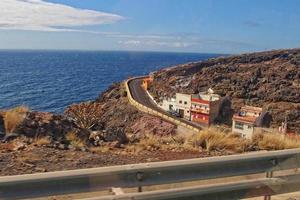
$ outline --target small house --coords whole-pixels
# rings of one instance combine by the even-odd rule
[[[269,126],[270,122],[270,118],[268,113],[267,112],[263,112],[262,108],[258,107],[248,106],[243,106],[238,113],[233,116],[232,121],[233,121],[232,126],[232,131],[233,133],[237,133],[244,137],[248,139],[252,139],[254,132],[255,134],[255,129],[258,127],[265,127]]]

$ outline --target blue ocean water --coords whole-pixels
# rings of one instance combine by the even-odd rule
[[[157,70],[163,67],[194,61],[204,60],[216,56],[216,54],[167,53],[147,52],[115,52],[97,51],[91,52],[85,51],[0,51],[0,109],[13,107],[19,105],[26,105],[35,110],[54,112],[62,112],[68,105],[82,101],[95,99],[98,95],[114,82],[120,81],[132,76],[148,74],[149,72]]]

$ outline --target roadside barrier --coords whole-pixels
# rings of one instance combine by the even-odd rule
[[[14,176],[8,176],[0,177],[0,199],[29,199],[56,195],[98,192],[97,197],[89,200],[178,200],[199,199],[212,200],[210,199],[229,200],[235,200],[245,198],[256,197],[266,195],[273,195],[300,191],[300,174],[296,172],[300,165],[300,149],[265,152],[258,152],[236,155],[169,161],[126,165],[66,171]],[[147,186],[158,186],[157,190],[146,191]],[[210,183],[198,183],[202,180],[211,180]],[[227,178],[217,183],[214,179]],[[168,188],[163,189],[160,185],[169,185]],[[116,195],[109,195],[108,190],[110,190]],[[131,190],[124,190],[120,188],[131,188]],[[174,183],[181,184],[174,188]],[[192,186],[184,183],[190,183],[193,182]],[[141,192],[134,192],[136,188]],[[235,177],[244,176],[244,179]]]

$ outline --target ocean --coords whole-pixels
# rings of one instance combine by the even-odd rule
[[[121,52],[99,51],[3,51],[0,51],[0,109],[6,109],[21,105],[29,106],[33,110],[61,113],[69,104],[95,99],[102,92],[109,87],[112,83],[120,81],[132,76],[144,75],[164,67],[195,61],[205,60],[209,58],[219,56],[215,54],[177,53],[141,52]]]

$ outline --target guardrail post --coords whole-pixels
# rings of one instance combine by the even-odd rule
[[[136,175],[137,180],[140,182],[142,182],[144,177],[143,173],[142,172],[138,172]],[[142,187],[140,184],[138,187],[138,192],[142,192]]]
[[[273,178],[273,171],[268,171],[266,174],[266,178]],[[271,200],[271,195],[265,195],[264,198],[264,200]]]
[[[274,174],[273,170],[269,170],[271,171],[267,171],[266,176],[266,178],[273,178]],[[278,161],[275,159],[273,159],[270,161],[274,167],[278,164]],[[271,200],[271,195],[265,195],[264,198],[264,200]]]

